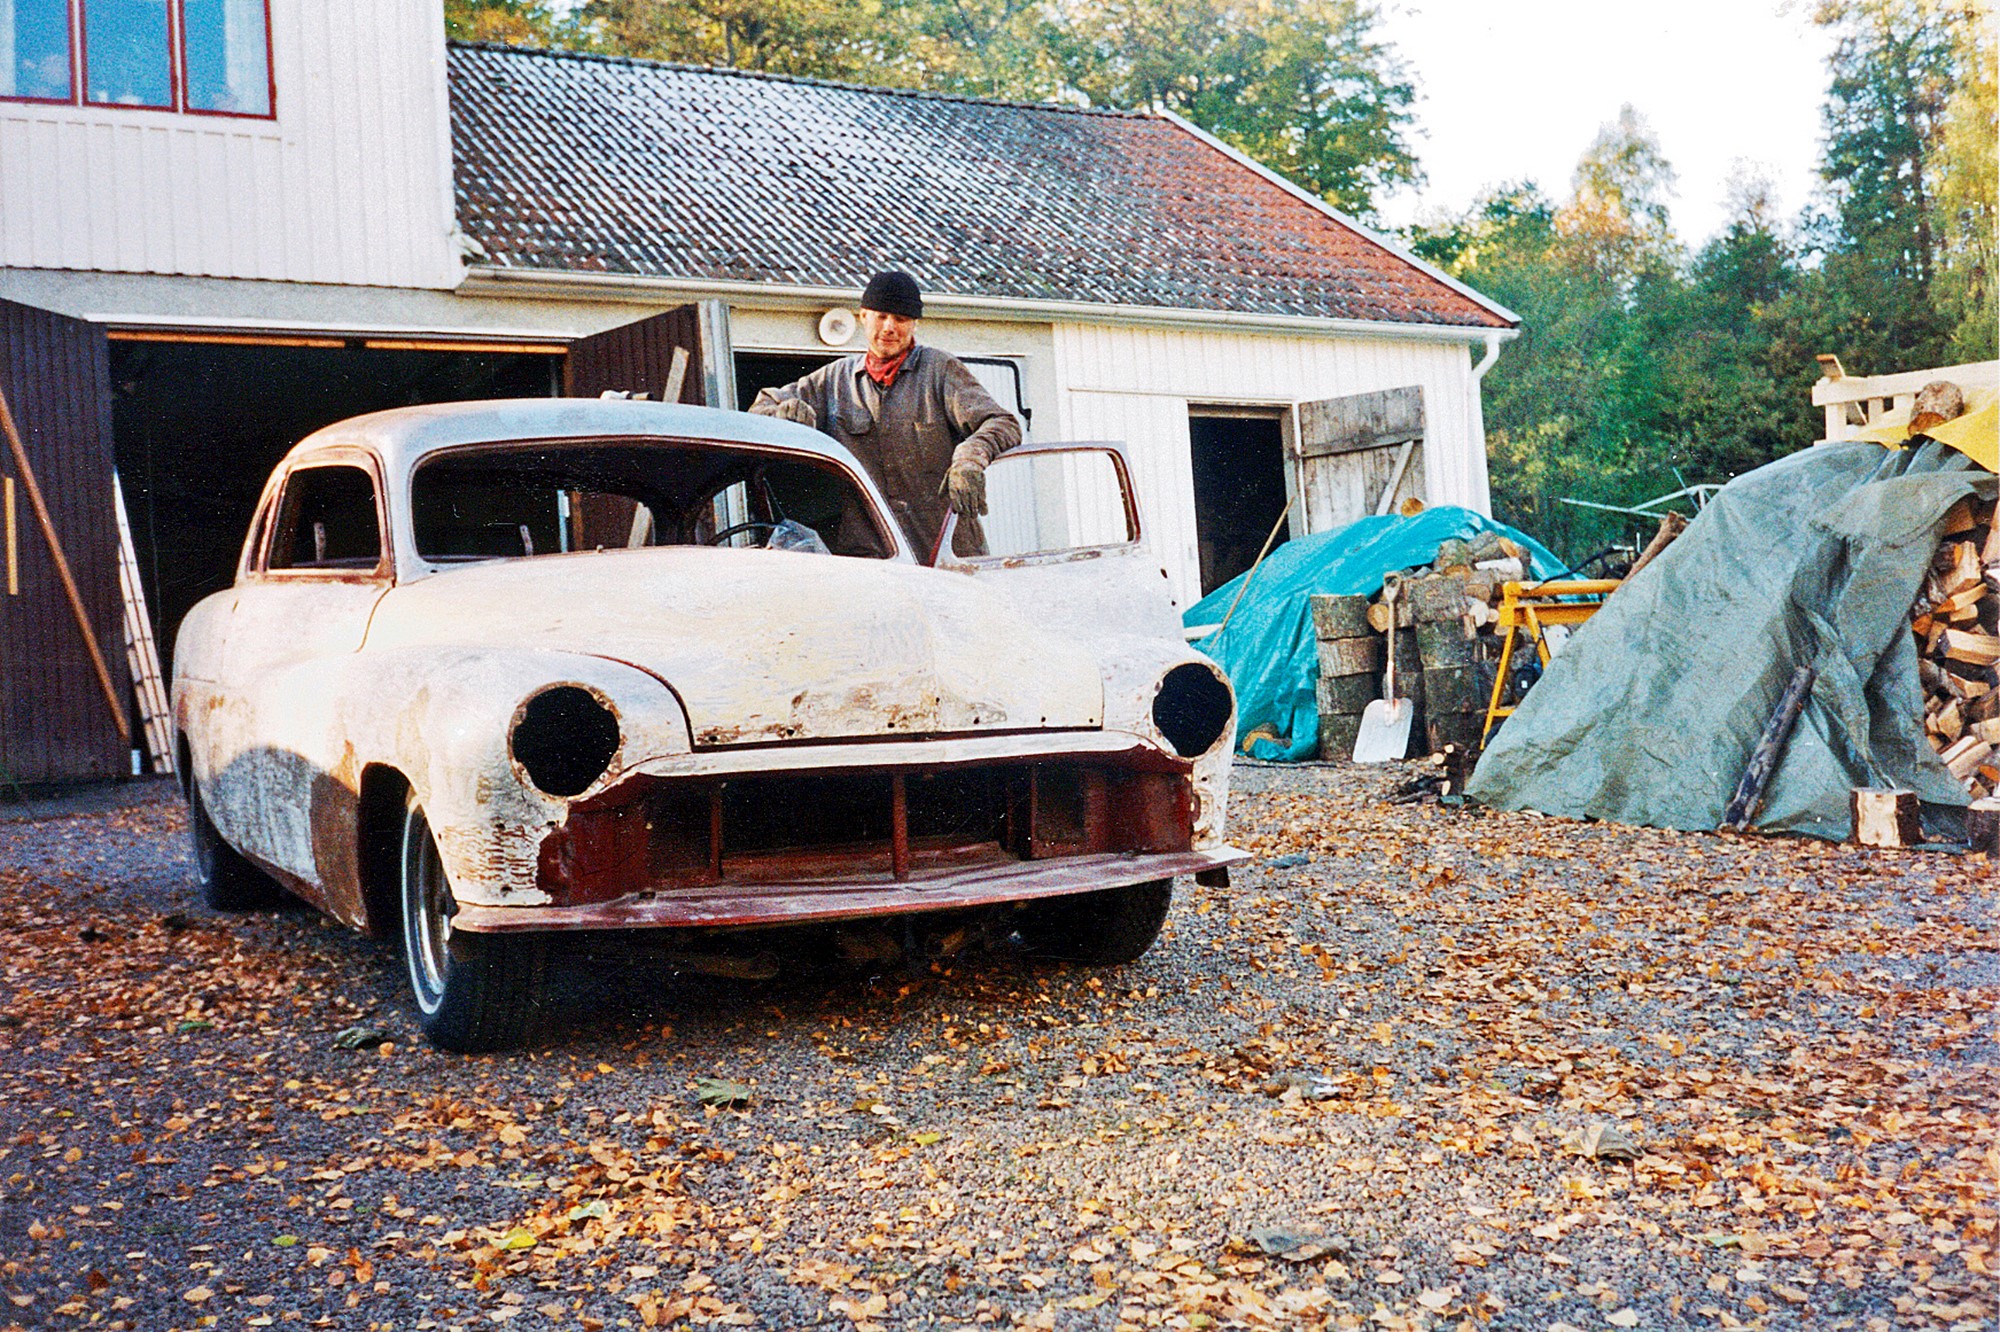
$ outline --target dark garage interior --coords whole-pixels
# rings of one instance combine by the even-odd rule
[[[181,618],[199,599],[231,584],[250,515],[267,477],[293,444],[324,425],[355,415],[394,407],[449,401],[553,395],[559,390],[562,355],[536,352],[384,349],[360,345],[284,345],[115,339],[110,343],[114,449],[132,526],[134,546],[166,673],[170,673],[173,636]]]
[[[1273,416],[1209,415],[1197,411],[1190,414],[1190,439],[1202,591],[1203,596],[1249,569],[1287,503],[1282,420]],[[1274,547],[1288,539],[1289,524],[1279,530]]]

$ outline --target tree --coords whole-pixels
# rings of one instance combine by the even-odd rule
[[[510,45],[545,47],[567,45],[576,40],[566,17],[544,0],[444,0],[444,13],[447,36],[454,40],[489,42]]]
[[[577,15],[594,45],[615,53],[680,62],[898,86],[908,83],[912,72],[900,63],[906,39],[900,25],[888,21],[882,0],[586,0]]]
[[[1949,221],[1942,227],[1938,202],[1948,113],[1974,69],[1980,43],[1965,32],[1988,21],[1966,0],[1824,0],[1814,18],[1837,34],[1824,117],[1827,135],[1822,174],[1827,186],[1827,207],[1816,228],[1825,256],[1823,279],[1834,351],[1861,368],[1891,368],[1942,363],[1950,358],[1950,344],[1968,292],[1934,284],[1942,268],[1952,265],[1945,243],[1954,235]]]
[[[1556,231],[1569,242],[1578,261],[1607,281],[1623,285],[1634,281],[1646,266],[1672,261],[1673,240],[1668,201],[1675,188],[1676,174],[1663,155],[1656,137],[1631,105],[1621,107],[1617,121],[1604,125],[1580,159],[1574,177],[1572,198],[1555,217]]]
[[[1064,93],[1064,69],[1060,58],[1061,30],[1058,18],[1046,0],[891,0],[891,20],[907,32],[906,47],[912,85],[967,95],[1038,101],[1055,99]]]
[[[1359,0],[1072,0],[1062,16],[1061,52],[1069,85],[1098,105],[1153,108],[1177,112],[1302,186],[1350,212],[1367,217],[1380,191],[1422,178],[1408,139],[1414,90],[1392,50],[1373,39],[1376,10]]]
[[[1990,0],[1959,26],[1957,48],[1959,77],[1945,108],[1943,137],[1939,146],[1940,294],[1962,313],[1952,336],[1952,359],[1970,361],[1996,357],[1996,227],[2000,227],[2000,172],[1996,172],[1996,141],[2000,141],[2000,89],[1996,89],[1996,33]]]

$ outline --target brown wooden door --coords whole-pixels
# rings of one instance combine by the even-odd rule
[[[1301,463],[1308,531],[1325,532],[1378,512],[1393,512],[1405,498],[1427,499],[1424,481],[1424,407],[1421,387],[1413,386],[1300,403],[1297,438],[1293,443]]]
[[[114,514],[112,415],[107,341],[101,326],[0,299],[0,381],[119,697],[128,694]],[[10,540],[17,557],[18,593],[11,594],[0,566],[0,780],[28,783],[102,779],[130,772],[130,761],[10,451],[0,442],[0,471],[15,481],[13,532],[0,531],[0,544]]]
[[[726,303],[702,300],[571,342],[565,365],[564,396],[597,397],[609,391],[665,402],[676,378],[676,361],[680,358],[679,383],[671,401],[735,409],[735,382]]]

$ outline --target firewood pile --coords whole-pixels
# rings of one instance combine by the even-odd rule
[[[1944,536],[1910,616],[1925,694],[1924,726],[1938,755],[1974,798],[1992,796],[2000,786],[2000,668],[2000,530],[1993,503],[1964,499],[1948,514]]]
[[[1493,627],[1505,584],[1528,576],[1529,552],[1498,533],[1484,533],[1472,540],[1444,541],[1433,564],[1399,572],[1402,591],[1393,611],[1385,602],[1357,596],[1313,596],[1311,603],[1319,654],[1318,702],[1321,758],[1339,760],[1351,755],[1364,708],[1382,695],[1385,648],[1394,641],[1397,694],[1415,703],[1411,757],[1443,751],[1446,745],[1477,751],[1499,648]]]

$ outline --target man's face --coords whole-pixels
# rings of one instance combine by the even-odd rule
[[[869,351],[880,359],[895,359],[913,344],[917,321],[901,315],[863,308],[859,316],[866,332]]]

